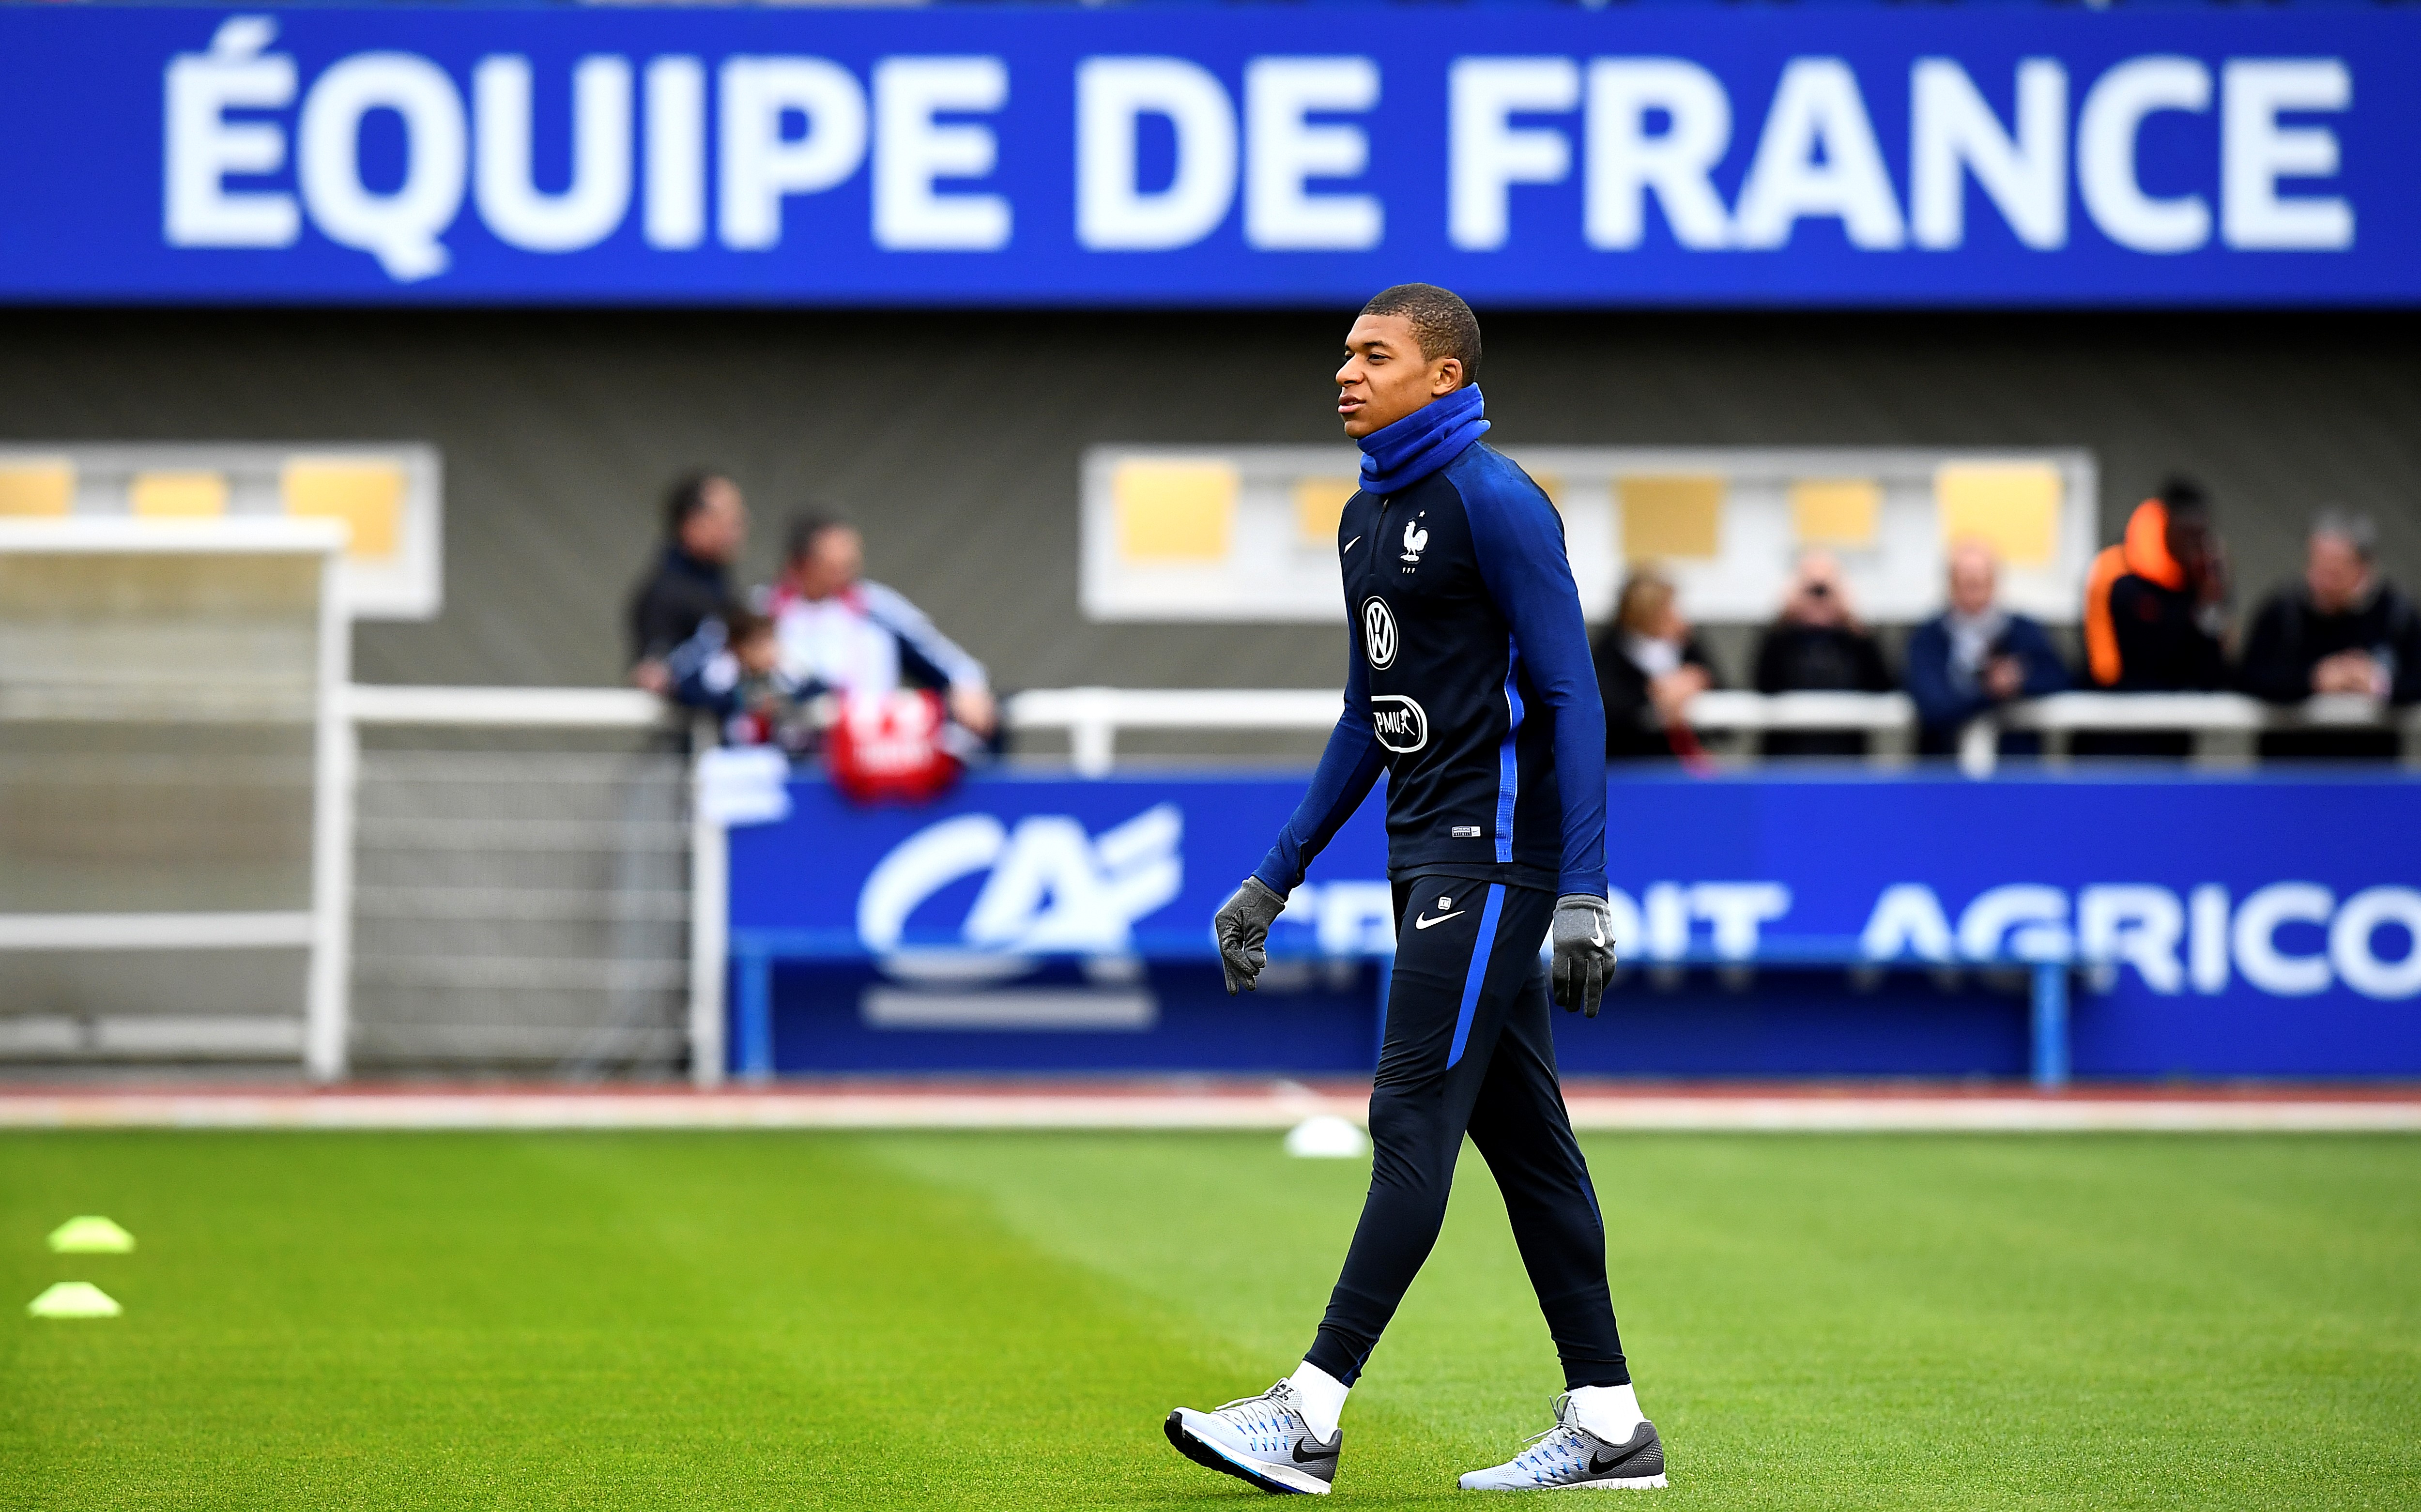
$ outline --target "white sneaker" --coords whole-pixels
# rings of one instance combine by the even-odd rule
[[[1165,1434],[1179,1452],[1206,1468],[1235,1476],[1272,1493],[1329,1494],[1341,1450],[1341,1428],[1324,1444],[1310,1435],[1294,1385],[1282,1380],[1261,1395],[1236,1400],[1210,1412],[1181,1408],[1172,1411],[1164,1422]]]
[[[1664,1455],[1654,1425],[1643,1419],[1626,1444],[1612,1445],[1577,1425],[1568,1393],[1555,1398],[1556,1426],[1538,1436],[1507,1464],[1463,1474],[1458,1482],[1461,1489],[1659,1489],[1666,1487]]]

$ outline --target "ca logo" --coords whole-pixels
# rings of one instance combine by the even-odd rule
[[[1398,648],[1398,627],[1385,601],[1376,596],[1367,599],[1362,610],[1362,618],[1366,653],[1373,669],[1383,669],[1391,665],[1396,657]]]

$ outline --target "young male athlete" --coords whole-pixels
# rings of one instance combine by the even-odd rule
[[[1263,1394],[1210,1411],[1177,1409],[1164,1423],[1170,1442],[1195,1461],[1274,1492],[1327,1493],[1338,1467],[1342,1405],[1439,1233],[1461,1142],[1468,1132],[1493,1171],[1566,1376],[1553,1427],[1507,1463],[1461,1476],[1464,1489],[1664,1486],[1663,1448],[1638,1408],[1610,1305],[1600,1208],[1558,1089],[1540,943],[1552,931],[1554,1001],[1595,1017],[1614,960],[1603,856],[1603,717],[1558,514],[1529,476],[1478,439],[1490,427],[1475,378],[1481,336],[1469,306],[1445,289],[1414,283],[1380,292],[1354,321],[1338,374],[1338,413],[1364,453],[1360,481],[1337,529],[1351,648],[1343,711],[1304,801],[1260,865],[1218,912],[1213,925],[1230,992],[1256,985],[1269,927],[1319,852],[1384,772],[1397,943],[1384,1037],[1370,1107],[1374,1177],[1338,1283],[1302,1367]]]

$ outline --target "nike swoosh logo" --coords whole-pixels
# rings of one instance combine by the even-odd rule
[[[1416,929],[1425,929],[1433,926],[1462,915],[1468,910],[1459,910],[1452,912],[1445,913],[1433,918],[1423,913],[1416,918],[1415,925]]]
[[[1601,921],[1593,918],[1593,945],[1601,949],[1607,943],[1603,937]]]
[[[1307,1455],[1304,1452],[1305,1441],[1299,1441],[1292,1446],[1292,1457],[1297,1464],[1308,1464],[1335,1457],[1335,1450],[1323,1450]]]
[[[1340,549],[1340,555],[1344,552],[1351,550],[1363,537],[1358,536],[1348,541],[1344,547]]]
[[[1620,1461],[1619,1457],[1608,1456],[1601,1458],[1593,1455],[1588,1469],[1590,1474],[1602,1474],[1616,1467]]]

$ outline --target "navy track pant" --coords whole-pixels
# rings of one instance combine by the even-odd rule
[[[1308,1361],[1345,1383],[1353,1382],[1438,1237],[1465,1132],[1486,1159],[1505,1198],[1517,1243],[1564,1368],[1568,1388],[1629,1382],[1608,1289],[1602,1224],[1592,1183],[1570,1128],[1555,1068],[1549,990],[1539,951],[1552,921],[1554,896],[1545,891],[1436,876],[1415,876],[1394,886],[1398,942],[1383,1039],[1369,1112],[1375,1156],[1369,1195]]]

